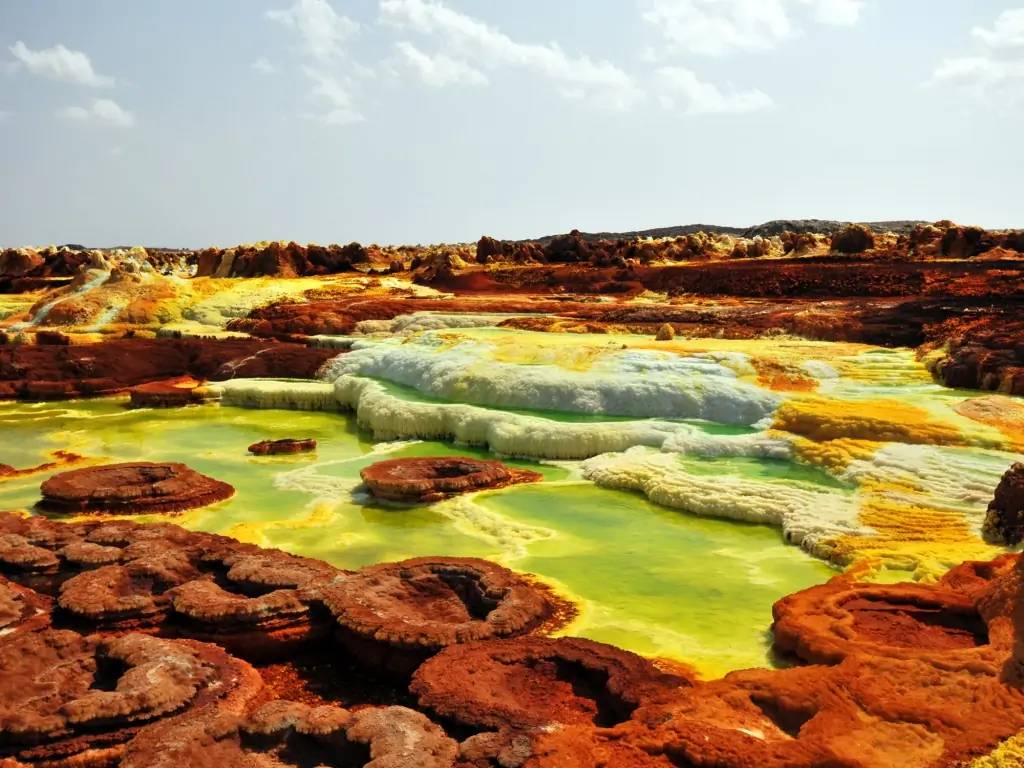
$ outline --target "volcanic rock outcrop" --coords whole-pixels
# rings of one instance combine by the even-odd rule
[[[317,440],[308,439],[289,439],[267,440],[255,443],[248,447],[248,452],[259,456],[304,453],[315,451],[317,447]]]
[[[678,688],[691,685],[693,679],[660,671],[650,661],[612,646],[578,638],[557,638],[527,637],[450,646],[418,667],[410,686],[422,706],[447,719],[469,727],[493,729],[522,729],[585,724],[609,727],[626,721],[642,702],[673,694]]]
[[[572,610],[548,589],[489,561],[467,558],[422,558],[367,567],[324,588],[324,601],[338,624],[337,637],[346,648],[372,668],[408,676],[425,658],[450,645],[488,639],[513,637],[565,622]]]
[[[539,482],[543,476],[533,471],[511,468],[496,460],[480,460],[464,457],[400,458],[379,462],[363,469],[360,475],[374,497],[392,501],[429,503],[460,494],[524,483]]]
[[[129,391],[131,408],[173,408],[201,404],[207,400],[207,391],[195,380],[190,377],[182,377],[164,381],[152,382],[132,387]]]
[[[394,768],[453,768],[458,750],[456,742],[446,736],[443,730],[418,712],[401,707],[368,708],[353,712],[341,708],[325,706],[313,708],[293,701],[271,701],[246,718],[224,717],[212,722],[189,717],[145,732],[133,742],[122,763],[123,768],[248,768],[259,765],[302,768],[313,765]]]
[[[176,512],[211,504],[230,498],[235,492],[230,485],[201,474],[180,463],[136,462],[88,467],[57,474],[45,481],[41,487],[43,499],[40,505],[47,509],[71,513],[138,514]]]
[[[125,521],[58,524],[41,519],[0,513],[0,575],[56,599],[58,625],[79,630],[134,631],[213,642],[251,660],[275,659],[317,643],[330,635],[334,622],[320,607],[319,587],[345,574],[326,563],[240,543],[229,538],[201,533],[191,533],[170,525],[139,525]]]
[[[0,397],[34,400],[60,399],[113,394],[141,384],[189,376],[199,379],[220,380],[249,377],[312,378],[323,363],[337,355],[335,351],[250,339],[151,339],[130,338],[66,346],[19,344],[0,344]]]
[[[997,487],[994,497],[987,510],[983,531],[987,540],[1008,545],[1018,545],[1024,538],[1024,463],[1016,463],[1008,470]]]
[[[132,633],[114,638],[87,637],[68,631],[40,631],[17,635],[0,643],[0,758],[14,759],[14,765],[45,765],[53,768],[116,765],[127,744],[145,724],[188,712],[206,718],[221,714],[240,714],[262,685],[255,670],[214,646],[188,641],[169,641]]]

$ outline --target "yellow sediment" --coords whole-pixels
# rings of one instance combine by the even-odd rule
[[[969,764],[969,768],[1024,768],[1024,732],[1020,732],[1006,740],[987,755],[976,759]]]
[[[985,544],[970,527],[961,514],[929,504],[925,499],[925,490],[908,483],[871,482],[860,485],[858,494],[861,498],[858,514],[859,522],[873,529],[874,535],[851,535],[840,537],[832,556],[838,564],[846,564],[866,558],[880,560],[891,570],[911,570],[917,580],[934,580],[949,568],[965,560],[981,560],[990,559],[1002,553],[1001,548]]]
[[[841,438],[819,442],[778,431],[771,431],[768,435],[792,440],[797,458],[803,462],[823,469],[833,475],[837,475],[846,470],[854,460],[869,460],[884,443],[875,440],[846,438]]]
[[[953,424],[939,421],[925,409],[895,400],[848,401],[810,397],[792,400],[782,404],[776,413],[773,428],[809,438],[819,442],[847,439],[867,441],[938,445],[971,445],[971,441]]]

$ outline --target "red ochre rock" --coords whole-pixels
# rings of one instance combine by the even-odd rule
[[[323,601],[338,623],[338,638],[353,654],[373,668],[402,675],[410,675],[419,663],[443,648],[460,643],[516,636],[564,624],[574,610],[543,586],[491,562],[470,558],[422,558],[370,566],[323,589]]]
[[[230,498],[235,490],[229,485],[201,474],[180,463],[137,462],[90,467],[58,474],[45,481],[41,487],[43,498],[41,506],[51,510],[73,513],[141,514],[175,512],[208,505]]]
[[[990,647],[987,627],[971,596],[940,585],[910,583],[889,585],[861,584],[841,576],[825,584],[813,587],[783,598],[774,605],[774,646],[777,651],[796,656],[805,662],[827,664],[837,663],[850,656],[868,653],[901,658],[939,657],[950,665],[993,664],[994,650]]]
[[[524,729],[565,725],[585,725],[609,727],[625,721],[640,704],[661,696],[671,695],[679,688],[691,685],[693,679],[661,671],[649,660],[610,645],[578,638],[526,637],[450,646],[421,665],[413,677],[410,689],[417,696],[420,705],[447,719],[471,727],[493,729],[509,728]]]
[[[206,389],[202,387],[198,381],[189,377],[181,377],[167,380],[143,384],[133,387],[129,391],[131,408],[171,408],[204,403],[208,397]]]
[[[964,668],[952,670],[938,661],[890,658],[865,654],[851,656],[835,667],[814,666],[784,670],[747,670],[682,691],[672,700],[639,707],[630,721],[617,728],[620,738],[643,749],[670,757],[675,765],[713,768],[850,766],[878,768],[893,766],[952,766],[985,753],[1024,726],[1024,693],[986,670]]]
[[[983,533],[987,541],[1014,546],[1020,544],[1024,537],[1024,463],[1016,463],[1006,472],[995,490],[993,501],[989,504],[983,526]]]
[[[395,459],[374,463],[361,471],[361,476],[373,496],[385,500],[423,503],[436,501],[459,494],[523,483],[538,482],[544,478],[539,473],[511,468],[498,461],[449,456],[445,457]]]
[[[50,623],[52,608],[52,600],[45,596],[0,576],[0,642],[5,642],[15,634],[33,631],[47,627]]]
[[[324,766],[399,768],[454,768],[458,750],[457,744],[438,726],[416,711],[396,706],[351,711],[335,706],[310,707],[293,701],[270,701],[247,718],[224,717],[211,722],[192,717],[148,729],[132,743],[122,763],[122,768],[249,768],[255,766],[295,767]]]
[[[319,587],[345,574],[325,563],[204,533],[191,533],[171,525],[139,525],[125,521],[62,524],[45,520],[0,514],[0,535],[0,570],[10,578],[57,597],[59,625],[85,631],[132,631],[213,642],[256,662],[280,657],[328,638],[334,625],[329,615],[319,607]],[[42,526],[61,532],[47,539]],[[25,534],[33,535],[45,545],[32,544]]]
[[[144,726],[164,719],[187,714],[204,718],[241,713],[263,685],[255,670],[216,647],[190,641],[169,641],[131,633],[116,638],[84,637],[73,632],[47,630],[18,635],[0,644],[0,761],[8,757],[17,765],[44,765],[50,768],[82,768],[116,765],[127,744]]]
[[[205,380],[264,377],[313,378],[323,364],[337,355],[337,351],[251,338],[223,339],[168,339],[120,338],[95,343],[52,346],[16,344],[0,345],[0,399],[46,400],[106,395],[122,392],[139,385],[189,377]]]
[[[295,454],[315,451],[317,447],[317,440],[308,439],[289,439],[267,440],[255,443],[248,447],[249,453],[262,456],[268,455]]]

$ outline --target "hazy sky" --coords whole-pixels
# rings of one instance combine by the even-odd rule
[[[774,218],[948,218],[991,226],[1024,226],[1024,0],[89,0],[0,0],[0,244],[72,243],[197,246],[282,238],[303,241],[423,242],[476,240],[483,233],[516,239],[570,230],[625,230],[696,222],[747,225]]]

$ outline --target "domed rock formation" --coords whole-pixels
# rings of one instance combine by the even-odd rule
[[[425,458],[393,459],[376,463],[363,469],[360,474],[373,496],[384,500],[423,503],[433,502],[459,494],[502,487],[520,483],[538,482],[543,478],[539,473],[511,468],[498,461],[473,459],[464,457],[435,457]]]
[[[996,489],[993,501],[989,504],[983,526],[983,533],[987,541],[1014,546],[1020,544],[1024,537],[1024,463],[1016,463],[1006,472]]]
[[[116,765],[128,741],[146,724],[188,711],[206,718],[221,714],[239,714],[262,686],[259,676],[252,668],[213,646],[187,641],[171,641],[133,634],[113,638],[85,637],[72,632],[47,630],[18,635],[0,644],[0,760],[12,757],[15,763],[56,767]]]
[[[446,736],[443,730],[418,712],[398,706],[362,709],[354,712],[331,706],[311,707],[292,701],[271,701],[246,719],[226,717],[210,722],[189,718],[150,729],[133,742],[121,765],[125,768],[248,768],[259,765],[304,768],[315,765],[393,768],[454,768],[458,750],[456,742]]]
[[[641,702],[672,694],[678,688],[691,685],[692,678],[662,672],[648,660],[612,646],[578,638],[555,638],[527,637],[450,646],[426,662],[416,671],[410,688],[422,706],[447,719],[470,727],[493,729],[511,728],[520,729],[586,724],[607,727],[626,721]]]
[[[875,244],[875,237],[873,232],[867,227],[857,224],[852,224],[831,236],[831,251],[846,254],[860,254],[873,248]]]
[[[565,620],[571,609],[546,588],[491,562],[469,558],[420,558],[367,567],[323,589],[324,601],[338,623],[338,638],[347,649],[373,668],[408,676],[426,658],[446,647],[460,643],[522,635]]]
[[[201,474],[180,463],[165,463],[137,462],[90,467],[58,474],[45,481],[41,487],[43,498],[41,506],[50,510],[73,513],[101,512],[111,514],[134,514],[175,512],[208,505],[230,498],[235,490],[229,485]]]
[[[248,447],[249,453],[260,456],[303,453],[315,451],[317,447],[317,441],[313,439],[280,439],[278,440],[267,440],[255,443]]]

